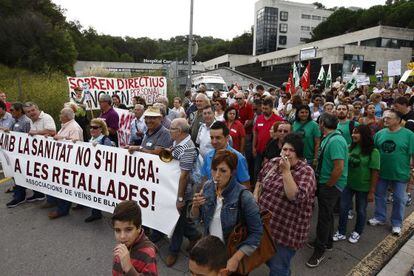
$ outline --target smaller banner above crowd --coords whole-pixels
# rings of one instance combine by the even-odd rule
[[[89,76],[91,77],[67,77],[69,89],[69,98],[75,98],[75,93],[74,89],[80,86],[83,90],[83,96],[85,99],[89,108],[95,109],[99,109],[99,104],[98,99],[101,94],[107,94],[111,95],[116,94],[120,97],[122,103],[128,106],[132,106],[132,98],[135,96],[139,96],[145,99],[147,104],[152,104],[160,96],[167,96],[167,81],[165,77],[161,76],[146,76],[130,78],[109,78]]]
[[[119,128],[117,132],[118,138],[118,143],[119,147],[122,147],[127,146],[131,135],[131,123],[135,117],[134,113],[133,113],[128,110],[116,108],[114,108],[117,113],[118,113],[119,119]]]
[[[0,160],[6,177],[13,177],[16,184],[52,196],[93,208],[112,213],[117,203],[124,200],[134,200],[141,206],[144,225],[171,235],[179,216],[176,206],[176,202],[180,169],[177,161],[166,163],[160,160],[157,155],[138,153],[131,154],[125,149],[81,142],[59,141],[41,136],[30,136],[24,133],[13,132],[5,133],[0,131]]]

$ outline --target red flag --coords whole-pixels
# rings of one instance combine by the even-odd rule
[[[290,78],[290,94],[293,96],[296,92],[295,81],[293,77],[292,73],[290,73],[291,77]]]
[[[292,77],[293,79],[292,74],[292,72],[289,72],[289,75],[288,80],[286,84],[285,91],[287,93],[289,93],[291,88],[292,82]]]
[[[310,62],[308,62],[308,64],[302,76],[300,81],[302,89],[305,90],[310,87]]]

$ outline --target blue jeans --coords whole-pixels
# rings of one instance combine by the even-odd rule
[[[276,254],[266,263],[270,270],[269,275],[270,276],[289,276],[291,275],[290,266],[291,260],[297,251],[292,248],[288,247],[287,247],[280,244],[276,244]]]
[[[201,233],[197,229],[195,223],[191,219],[187,217],[186,211],[190,202],[189,200],[183,208],[172,236],[170,242],[169,250],[171,254],[177,255],[179,253],[182,243],[184,236],[188,238],[191,241],[195,240],[201,237]]]
[[[380,178],[378,182],[376,187],[375,198],[375,210],[374,217],[378,220],[382,222],[386,222],[386,210],[387,206],[386,201],[388,187],[391,186],[393,193],[393,204],[391,218],[391,223],[393,227],[401,227],[404,218],[405,206],[407,200],[407,196],[406,191],[407,183],[405,182],[386,180]]]
[[[68,215],[71,206],[71,202],[58,198],[57,198],[47,195],[47,202],[52,204],[56,204],[57,206],[57,211],[59,215]]]
[[[356,201],[356,209],[357,215],[355,227],[354,231],[361,235],[363,231],[365,225],[366,219],[366,211],[368,200],[367,201],[368,196],[368,192],[362,192],[354,190],[350,188],[346,187],[341,194],[340,211],[339,223],[338,230],[340,234],[345,235],[347,226],[348,216],[348,211],[352,209],[352,199],[355,194]]]

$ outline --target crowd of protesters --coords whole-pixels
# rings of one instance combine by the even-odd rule
[[[322,89],[313,86],[303,91],[299,88],[292,94],[280,88],[266,91],[262,85],[251,85],[245,89],[236,84],[231,86],[228,95],[216,90],[211,99],[206,96],[205,86],[200,85],[197,90],[186,90],[184,98],[176,97],[170,103],[166,97],[160,97],[150,106],[141,97],[134,97],[130,110],[135,116],[131,123],[131,135],[126,151],[159,154],[167,149],[179,163],[180,173],[176,206],[180,216],[171,239],[166,264],[170,267],[176,263],[184,238],[188,238],[190,257],[189,269],[193,275],[225,275],[236,270],[243,258],[252,254],[260,245],[263,227],[259,211],[266,210],[271,212],[270,229],[277,251],[267,262],[271,275],[290,275],[290,263],[297,250],[307,245],[315,250],[305,265],[316,268],[325,257],[325,252],[332,250],[334,243],[345,239],[354,244],[361,238],[366,223],[374,226],[387,224],[387,204],[392,205],[391,232],[400,236],[406,206],[411,205],[410,182],[414,163],[411,159],[414,153],[414,88],[403,83],[393,87],[380,83],[371,91],[366,86],[348,92],[339,78],[331,88]],[[53,137],[57,140],[83,141],[110,146],[118,146],[117,132],[120,118],[114,108],[127,109],[118,96],[101,95],[99,99],[100,116],[89,121],[84,97],[81,88],[75,90],[76,96],[62,108],[59,118],[62,127],[58,131],[54,120],[34,103],[8,103],[4,93],[0,93],[0,129]],[[156,230],[142,227],[141,214],[138,206],[131,201],[117,205],[112,218],[116,239],[120,244],[114,250],[114,275],[143,273],[147,275],[157,275],[155,245],[164,235]],[[41,208],[56,208],[48,214],[51,220],[66,216],[70,211],[84,207],[34,191],[28,198],[24,187],[15,186],[8,190],[14,194],[7,207],[12,208],[26,202],[45,201]],[[249,233],[232,256],[226,256],[226,246],[230,234],[242,216]],[[308,236],[317,201],[316,240],[309,241]],[[89,223],[102,218],[100,210],[92,210],[91,215],[84,220]],[[375,200],[375,212],[372,218],[367,218],[367,204]],[[356,212],[356,221],[352,231],[347,230],[348,221]],[[339,226],[334,226],[334,211],[339,214]]]

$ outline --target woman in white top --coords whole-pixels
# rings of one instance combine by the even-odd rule
[[[229,257],[227,268],[230,272],[236,271],[240,261],[245,255],[249,256],[255,251],[259,244],[263,231],[261,219],[258,206],[253,197],[252,193],[239,183],[233,176],[237,168],[237,155],[231,151],[227,150],[218,150],[215,155],[211,165],[213,180],[208,181],[203,187],[200,192],[194,195],[191,211],[191,216],[196,219],[201,218],[204,223],[204,235],[215,235],[227,244],[228,238],[237,223],[243,218],[248,230],[248,235],[246,239],[238,245],[238,249],[234,255]]]
[[[175,97],[174,99],[173,106],[175,106],[171,109],[181,115],[180,117],[185,117],[185,112],[184,108],[180,105],[182,105],[182,101],[180,97]]]

